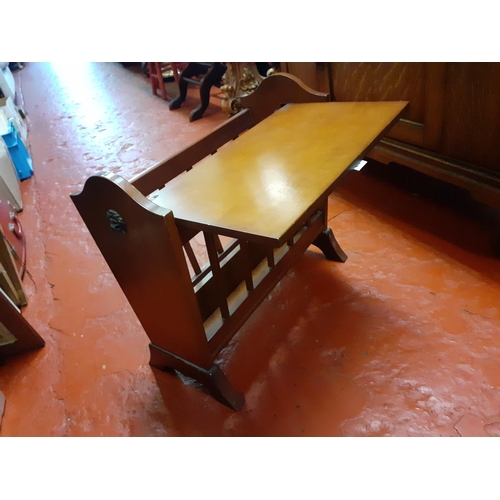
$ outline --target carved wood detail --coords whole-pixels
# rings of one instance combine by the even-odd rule
[[[243,62],[230,62],[226,64],[227,68],[222,80],[222,84],[221,88],[222,94],[222,110],[230,116],[240,110],[237,99],[241,97],[249,94],[255,90],[264,78],[259,73],[255,63]]]

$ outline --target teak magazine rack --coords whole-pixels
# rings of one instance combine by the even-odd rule
[[[234,409],[242,408],[245,399],[230,383],[214,360],[217,355],[290,268],[312,243],[321,249],[327,259],[343,262],[347,259],[327,225],[327,198],[344,174],[360,160],[394,124],[406,106],[407,102],[347,103],[328,102],[329,95],[311,90],[292,75],[276,74],[265,79],[253,93],[241,99],[241,111],[198,142],[128,181],[115,174],[91,176],[80,193],[71,196],[75,205],[150,339],[151,366],[161,369],[174,369],[199,381],[216,399]],[[204,235],[209,261],[205,267],[199,266],[189,241],[201,231]],[[234,238],[224,249],[220,243],[219,235]],[[195,274],[190,276],[186,256]]]

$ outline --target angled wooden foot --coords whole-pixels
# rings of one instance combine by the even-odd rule
[[[244,396],[240,393],[231,385],[218,365],[214,364],[207,370],[189,362],[152,344],[149,345],[151,354],[150,365],[163,371],[167,371],[174,369],[200,382],[214,398],[223,404],[234,410],[239,410],[245,403]]]
[[[347,260],[347,256],[342,249],[335,238],[331,229],[329,228],[320,233],[316,239],[311,243],[320,249],[328,260],[331,260],[339,262],[344,262]]]
[[[214,66],[210,69],[201,82],[200,93],[200,103],[190,114],[190,122],[200,119],[203,115],[209,104],[210,96],[210,91],[212,86],[218,86],[226,69],[227,68],[220,63],[214,63]]]
[[[169,107],[170,110],[175,110],[180,108],[182,104],[185,100],[187,95],[188,86],[188,82],[185,78],[190,78],[196,74],[198,68],[196,63],[189,63],[185,69],[181,73],[179,77],[178,85],[179,93],[177,97],[170,102]]]
[[[182,103],[184,102],[187,94],[187,82],[181,80],[179,84],[179,95],[169,103],[169,110],[175,110],[180,108]]]

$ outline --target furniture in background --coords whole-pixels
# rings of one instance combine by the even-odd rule
[[[290,72],[300,78],[313,88],[330,92],[334,101],[366,101],[402,99],[410,101],[408,113],[368,156],[383,163],[397,163],[453,184],[469,191],[475,199],[500,210],[500,83],[500,62],[470,62],[356,63],[309,63],[291,62],[281,63],[281,70]]]
[[[16,213],[23,209],[19,182],[31,176],[33,172],[31,159],[25,145],[27,141],[27,128],[22,116],[14,103],[15,95],[15,88],[6,99],[4,105],[0,107],[0,267],[0,287],[17,307],[21,307],[27,304],[27,299],[22,284],[26,268],[26,240],[20,221]]]
[[[165,100],[169,100],[168,97],[165,85],[165,81],[171,78],[179,85],[180,74],[186,66],[186,63],[162,62],[147,62],[148,72],[147,72],[150,79],[153,94],[158,96],[158,90],[160,93],[159,97]]]
[[[21,211],[23,209],[23,205],[18,176],[7,147],[4,142],[0,139],[0,196],[10,202],[13,209],[17,212]]]
[[[0,362],[3,362],[6,357],[26,352],[44,347],[45,342],[25,318],[21,315],[20,311],[4,292],[0,287]]]
[[[25,144],[14,125],[12,120],[9,119],[6,128],[2,127],[1,120],[0,121],[0,129],[3,129],[0,134],[5,145],[8,148],[10,157],[15,167],[18,179],[21,181],[30,178],[33,174],[33,165],[31,157]]]
[[[22,285],[22,281],[26,272],[26,239],[20,222],[16,213],[23,209],[19,181],[29,178],[33,173],[31,158],[25,145],[27,141],[27,128],[22,110],[15,105],[16,94],[15,81],[7,63],[0,63],[0,265],[0,363],[8,356],[43,347],[45,342],[25,319],[22,315],[19,308],[27,304],[27,299]],[[4,399],[0,393],[0,419],[3,411]],[[17,70],[23,67],[21,63],[16,63]]]
[[[180,76],[178,84],[179,92],[178,96],[170,103],[169,110],[178,110],[186,98],[189,83],[200,87],[200,103],[195,109],[191,111],[189,119],[190,122],[200,119],[203,115],[209,104],[210,96],[210,91],[213,86],[220,87],[222,78],[226,70],[226,66],[219,62],[212,63],[196,62],[190,62],[182,72]]]
[[[15,85],[15,81],[9,66],[9,62],[0,62],[0,106],[4,106],[6,103],[6,99],[11,98],[14,102],[16,92]]]
[[[327,259],[343,262],[347,258],[328,227],[327,198],[337,184],[396,122],[407,102],[367,103],[330,103],[326,93],[315,92],[290,75],[276,74],[262,81],[256,91],[241,99],[242,110],[201,140],[172,157],[153,166],[129,181],[113,173],[90,177],[79,194],[72,195],[72,200],[150,339],[151,366],[162,369],[173,368],[201,382],[215,398],[236,410],[244,404],[243,396],[231,385],[215,361],[216,356],[311,243],[321,249]],[[188,250],[190,240],[202,231],[210,262],[204,267],[199,266],[190,277],[183,249]],[[225,248],[220,247],[219,235],[233,239]]]
[[[0,286],[14,303],[19,307],[27,305],[27,299],[22,285],[22,281],[25,275],[26,265],[26,239],[20,221],[7,200],[0,198]]]
[[[19,184],[20,180],[25,180],[33,175],[33,165],[27,146],[27,126],[24,120],[24,114],[14,103],[13,98],[9,96],[5,101],[4,105],[0,107],[0,192],[7,197],[15,211],[21,211],[23,206]]]
[[[232,115],[239,111],[240,98],[254,91],[259,85],[264,78],[259,72],[255,63],[241,62],[230,62],[225,63],[227,68],[222,78],[222,87],[221,85],[222,99],[221,105],[223,112],[229,115]]]

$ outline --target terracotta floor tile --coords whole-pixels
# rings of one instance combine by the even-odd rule
[[[149,82],[140,72],[112,63],[60,65],[30,63],[16,74],[21,103],[28,113],[29,141],[36,175],[21,184],[25,209],[20,216],[28,239],[28,267],[36,284],[25,280],[29,303],[23,313],[48,343],[41,351],[11,358],[0,369],[0,388],[6,399],[1,436],[500,436],[500,369],[497,362],[500,351],[500,262],[493,252],[499,226],[497,213],[468,199],[461,191],[407,169],[370,163],[360,172],[352,172],[329,199],[330,225],[349,259],[343,264],[326,261],[318,250],[311,247],[220,354],[217,360],[234,386],[245,393],[246,406],[236,413],[210,398],[195,381],[150,369],[146,336],[68,196],[80,190],[87,176],[107,169],[128,178],[183,148],[226,120],[214,98],[204,118],[189,124],[188,115],[197,102],[196,90],[190,91],[188,101],[177,112],[169,112],[168,103],[152,95]],[[202,238],[193,244],[198,255],[204,255]]]

